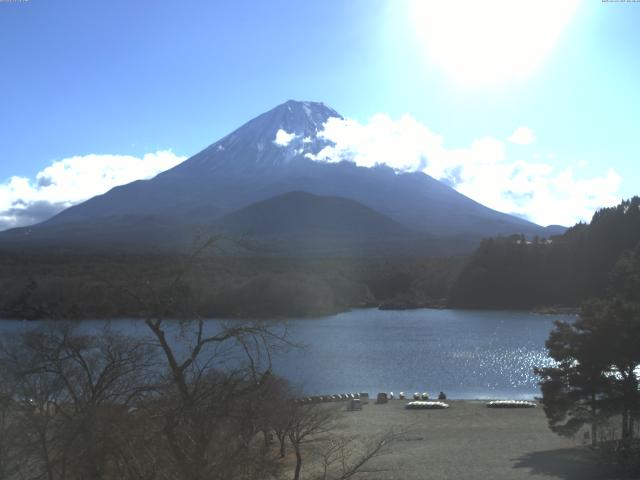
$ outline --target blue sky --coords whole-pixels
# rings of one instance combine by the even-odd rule
[[[335,126],[334,133],[345,148],[360,149],[364,166],[372,161],[366,152],[387,138],[403,138],[403,145],[433,137],[396,166],[411,170],[411,155],[426,155],[426,172],[446,180],[462,192],[497,209],[524,216],[541,223],[568,223],[589,217],[594,209],[640,193],[640,117],[640,3],[590,1],[566,9],[561,2],[521,2],[519,9],[545,4],[527,15],[534,25],[522,34],[519,14],[500,0],[482,1],[483,11],[463,1],[454,12],[442,11],[441,2],[427,2],[367,0],[306,2],[112,0],[108,1],[33,0],[0,3],[0,228],[42,219],[19,213],[37,202],[44,215],[134,178],[146,178],[195,153],[254,116],[288,99],[323,101],[353,121]]]

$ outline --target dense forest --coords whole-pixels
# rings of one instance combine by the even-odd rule
[[[179,316],[184,312],[198,311],[201,315],[233,318],[306,316],[329,314],[361,307],[408,308],[445,305],[448,290],[463,263],[463,259],[294,259],[222,256],[204,252],[189,269],[179,291],[172,294],[177,297],[172,305],[172,315]],[[141,316],[138,298],[162,297],[170,287],[176,273],[189,260],[187,256],[119,254],[100,255],[94,254],[20,255],[6,253],[0,255],[0,318],[108,318]]]
[[[202,252],[189,270],[170,312],[178,317],[183,310],[196,310],[203,315],[233,318],[306,316],[329,314],[360,307],[395,309],[430,307],[525,309],[552,307],[576,307],[587,299],[605,294],[614,267],[640,248],[640,197],[635,197],[617,206],[596,211],[590,224],[579,223],[562,235],[549,238],[527,238],[521,235],[484,239],[471,257],[425,258],[418,257],[358,258],[289,258],[224,255],[215,250]],[[142,315],[135,305],[140,296],[162,296],[170,286],[171,280],[188,259],[188,255],[68,253],[44,254],[0,252],[0,318],[107,318]]]
[[[614,207],[601,209],[595,213],[590,224],[580,223],[571,228],[563,235],[545,239],[535,238],[529,240],[521,236],[485,239],[454,281],[449,294],[449,304],[454,307],[471,308],[504,308],[525,309],[554,306],[577,306],[587,299],[603,295],[611,281],[611,273],[618,262],[624,262],[631,252],[640,248],[640,197],[634,197]]]

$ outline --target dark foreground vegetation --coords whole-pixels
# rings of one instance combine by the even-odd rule
[[[364,438],[335,433],[336,410],[325,405],[299,403],[292,388],[270,370],[270,357],[276,349],[291,348],[285,330],[254,323],[231,322],[211,332],[193,311],[180,323],[164,320],[173,309],[188,268],[181,269],[161,295],[142,283],[126,292],[144,313],[145,334],[137,338],[124,336],[108,329],[94,333],[79,332],[77,323],[51,322],[13,338],[3,338],[0,350],[0,479],[62,480],[159,479],[203,480],[221,479],[349,479],[361,470],[374,458],[383,453],[397,434],[390,432]],[[64,316],[63,312],[50,312],[49,317]]]
[[[59,323],[51,329],[34,331],[16,339],[4,339],[0,362],[0,476],[4,480],[35,479],[184,479],[349,479],[372,459],[382,454],[396,436],[393,432],[362,438],[334,433],[338,411],[327,404],[300,404],[285,381],[272,374],[261,357],[269,346],[280,341],[270,332],[256,325],[235,326],[213,335],[201,335],[198,322],[185,326],[185,338],[193,347],[181,356],[166,342],[162,322],[148,320],[154,341],[146,343],[105,331],[98,335],[81,335]],[[233,362],[213,350],[227,348],[233,343],[246,354],[243,362]]]
[[[635,477],[640,474],[640,248],[621,256],[611,274],[606,296],[583,303],[579,318],[572,323],[558,321],[546,344],[549,354],[556,362],[554,366],[537,370],[541,380],[544,407],[551,429],[560,435],[573,436],[585,428],[589,428],[584,434],[591,442],[592,446],[610,460],[622,466]]]

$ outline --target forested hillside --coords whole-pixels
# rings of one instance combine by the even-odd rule
[[[616,206],[597,211],[590,224],[578,224],[559,237],[529,239],[521,235],[485,239],[470,258],[373,257],[343,258],[269,258],[204,255],[189,272],[182,295],[170,315],[180,315],[184,307],[206,316],[253,317],[322,315],[365,306],[392,309],[448,306],[458,308],[528,309],[540,307],[576,307],[589,298],[602,296],[615,279],[612,275],[615,266],[640,274],[640,265],[628,259],[640,258],[640,197],[635,197]],[[40,255],[0,252],[0,317],[9,318],[107,318],[142,315],[132,294],[161,295],[186,259],[182,255],[96,254],[67,253]]]
[[[590,224],[580,223],[571,228],[563,235],[544,239],[536,238],[528,240],[521,236],[491,238],[484,240],[465,266],[451,288],[448,302],[451,306],[467,308],[530,308],[552,306],[576,306],[586,299],[604,294],[609,283],[612,271],[618,261],[624,261],[629,252],[640,248],[640,197],[636,196],[614,207],[602,209],[595,213]]]
[[[204,255],[195,262],[182,282],[183,288],[174,295],[170,316],[188,315],[197,312],[202,316],[243,317],[263,317],[323,315],[360,307],[410,308],[443,305],[451,283],[456,277],[463,259],[422,259],[418,258],[378,259],[331,259],[241,258],[225,256]],[[186,256],[117,254],[105,256],[84,254],[26,255],[0,252],[0,318],[110,318],[143,316],[140,299],[163,297],[187,260]]]

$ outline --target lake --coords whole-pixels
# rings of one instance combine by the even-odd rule
[[[274,358],[274,371],[298,385],[308,394],[329,394],[367,391],[372,395],[380,391],[413,393],[426,391],[433,395],[443,390],[450,398],[530,398],[540,394],[533,368],[550,364],[544,345],[555,319],[572,320],[574,315],[543,315],[526,312],[449,310],[426,309],[397,311],[382,311],[374,309],[361,309],[325,317],[286,320],[290,339],[303,347],[290,350]],[[140,321],[120,320],[112,323],[119,329],[138,335],[146,330]],[[22,330],[36,324],[17,321],[2,321],[0,325],[0,333]],[[101,321],[84,321],[83,328],[94,329],[105,323]],[[210,320],[213,327],[218,321]]]

